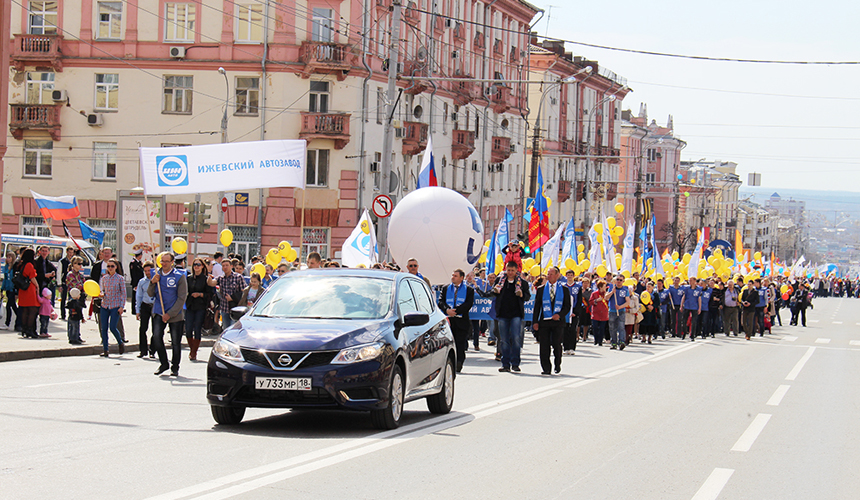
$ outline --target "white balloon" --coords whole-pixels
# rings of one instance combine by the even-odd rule
[[[464,196],[450,189],[439,187],[426,187],[414,191],[403,198],[394,208],[389,226],[388,243],[392,256],[399,265],[404,266],[409,258],[416,258],[419,263],[419,272],[434,284],[450,283],[451,272],[459,267],[467,273],[476,265],[483,250],[483,225],[476,209]]]

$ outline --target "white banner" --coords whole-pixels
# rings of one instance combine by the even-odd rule
[[[190,194],[260,188],[279,187],[304,187],[307,142],[303,140],[270,140],[263,141],[162,148],[140,148],[140,162],[145,193],[159,195]]]
[[[368,211],[365,209],[360,219],[358,224],[342,246],[342,263],[348,267],[357,267],[362,263],[367,269],[377,262],[377,246],[375,230],[372,222],[369,217]]]

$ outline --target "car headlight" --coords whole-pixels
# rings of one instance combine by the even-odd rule
[[[384,343],[380,342],[371,344],[367,344],[348,348],[341,350],[331,363],[336,364],[345,364],[369,360],[375,358],[381,353],[384,347]]]
[[[212,352],[217,356],[227,360],[238,361],[244,361],[240,348],[235,344],[223,339],[219,339],[214,344]]]

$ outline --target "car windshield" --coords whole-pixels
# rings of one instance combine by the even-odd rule
[[[285,318],[363,319],[376,319],[385,317],[391,306],[391,298],[394,282],[388,279],[350,276],[331,276],[288,274],[278,279],[261,298],[252,311],[251,316]]]

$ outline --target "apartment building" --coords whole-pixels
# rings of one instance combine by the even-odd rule
[[[389,191],[378,181],[387,104],[386,87],[393,14],[391,0],[335,1],[297,3],[278,0],[184,1],[16,0],[9,6],[12,74],[8,88],[10,137],[6,154],[2,208],[4,233],[62,234],[58,223],[48,229],[31,199],[29,189],[48,195],[76,194],[84,221],[107,232],[107,245],[116,238],[116,193],[141,185],[137,148],[221,143],[223,123],[229,143],[273,139],[308,140],[306,189],[268,188],[245,193],[226,193],[234,202],[222,217],[235,236],[230,249],[247,257],[282,240],[336,259],[342,244],[375,194]],[[524,162],[524,135],[525,85],[520,83],[528,62],[528,24],[539,10],[522,0],[444,0],[431,6],[428,1],[404,2],[401,23],[399,75],[413,77],[397,81],[401,93],[393,114],[396,138],[392,158],[398,181],[390,190],[398,197],[414,189],[421,154],[432,134],[440,183],[464,193],[487,217],[492,206],[510,206],[520,183],[515,180]],[[184,235],[181,224],[183,196],[167,197],[167,236]],[[217,249],[215,224],[200,239],[203,254]],[[203,201],[219,206],[216,193],[202,193]],[[426,76],[444,80],[414,80]]]

